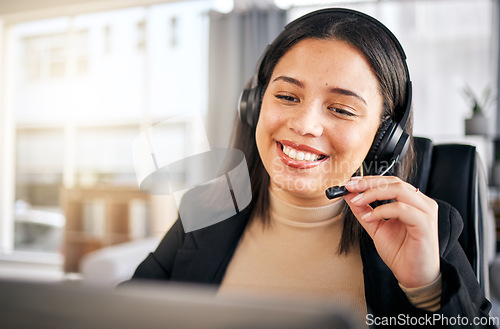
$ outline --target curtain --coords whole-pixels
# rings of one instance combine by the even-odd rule
[[[275,8],[260,8],[254,7],[240,11],[236,11],[226,14],[210,12],[209,51],[209,77],[207,127],[207,133],[211,147],[225,147],[229,146],[229,141],[237,111],[237,105],[240,94],[244,86],[254,72],[256,63],[266,47],[282,30],[286,22],[286,12]]]

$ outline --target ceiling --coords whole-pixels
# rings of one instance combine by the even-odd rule
[[[77,14],[88,12],[101,11],[129,7],[136,6],[140,6],[177,1],[185,1],[183,0],[0,0],[0,17],[6,24],[19,22],[29,20]]]
[[[96,2],[96,0],[13,0],[0,0],[0,15],[5,15],[14,14],[22,12],[49,9],[56,7],[72,5],[92,2]]]

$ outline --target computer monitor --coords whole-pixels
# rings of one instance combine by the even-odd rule
[[[235,298],[221,298],[215,296],[215,290],[196,286],[188,286],[148,284],[131,284],[117,290],[108,291],[73,283],[41,283],[0,280],[0,328],[9,329],[94,329],[98,328],[115,329],[165,328],[174,329],[245,329],[269,328],[303,329],[308,328],[349,329],[354,328],[345,311],[332,305],[317,305],[270,300]]]

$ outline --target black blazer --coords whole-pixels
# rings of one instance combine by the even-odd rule
[[[460,328],[496,328],[492,325],[473,325],[477,318],[487,321],[491,305],[484,296],[471,267],[458,241],[464,223],[456,210],[445,202],[439,202],[439,237],[441,260],[442,286],[441,308],[434,313],[414,307],[400,288],[396,279],[391,271],[380,258],[371,239],[366,235],[361,241],[361,255],[363,266],[366,304],[373,325],[384,320],[397,318],[398,328],[409,322],[407,317],[413,317],[412,321],[429,324],[428,328],[445,327],[449,323],[469,324]],[[250,216],[249,208],[224,221],[194,232],[184,233],[181,221],[177,220],[161,242],[156,251],[152,253],[138,266],[132,279],[167,280],[188,283],[220,284]]]

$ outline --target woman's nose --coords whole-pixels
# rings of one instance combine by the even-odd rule
[[[308,106],[303,106],[302,108],[294,110],[288,122],[288,128],[300,136],[304,136],[309,135],[313,137],[320,137],[323,133],[323,126],[318,105],[311,104]]]

